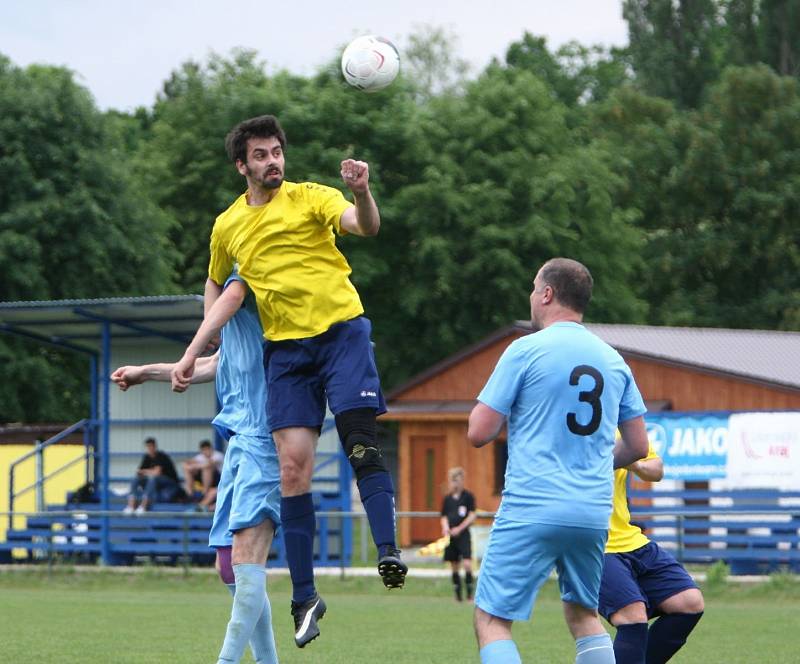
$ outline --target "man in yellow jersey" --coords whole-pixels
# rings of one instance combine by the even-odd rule
[[[349,276],[351,268],[335,245],[335,235],[375,236],[380,228],[380,214],[369,188],[368,163],[347,159],[341,162],[341,176],[354,197],[353,205],[336,189],[314,183],[284,182],[286,137],[276,117],[265,115],[242,121],[226,137],[227,153],[247,183],[247,191],[216,219],[211,236],[209,275],[205,289],[206,312],[218,297],[235,263],[255,297],[265,337],[264,364],[268,388],[267,410],[281,465],[281,521],[293,588],[292,612],[295,622],[295,643],[301,648],[319,635],[318,623],[327,607],[314,588],[313,544],[316,527],[311,488],[316,443],[328,403],[335,417],[338,433],[355,473],[379,557],[378,570],[387,588],[402,588],[407,570],[395,545],[394,489],[376,440],[376,416],[386,411],[370,339],[371,326]],[[173,374],[179,382],[191,374],[195,357],[183,357]]]
[[[629,471],[634,472],[642,480],[656,482],[663,478],[663,463],[651,445],[647,457],[615,472],[613,511],[610,520],[600,592],[599,613],[618,629],[613,646],[617,664],[660,664],[668,661],[684,644],[688,636],[703,615],[704,601],[701,592],[683,566],[668,552],[649,540],[638,527],[632,524],[628,506],[626,485]],[[648,629],[648,620],[658,617]]]

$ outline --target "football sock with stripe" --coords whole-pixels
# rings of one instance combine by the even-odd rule
[[[646,660],[646,664],[662,664],[668,661],[685,643],[689,635],[701,618],[704,612],[690,614],[664,614],[649,627]]]
[[[609,635],[606,633],[579,638],[576,641],[576,655],[575,664],[615,664],[615,659],[613,646]]]
[[[313,564],[313,545],[316,527],[313,499],[311,493],[281,498],[281,524],[283,528],[286,553],[293,589],[292,598],[295,603],[303,603],[315,595]]]
[[[480,651],[481,664],[521,664],[521,659],[518,651],[516,645],[513,640],[498,640],[485,645]]]
[[[645,655],[647,647],[648,635],[648,624],[644,622],[621,625],[618,626],[613,646],[617,664],[645,664]]]

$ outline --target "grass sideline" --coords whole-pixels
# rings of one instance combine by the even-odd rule
[[[84,574],[65,566],[30,570],[3,569],[0,575],[0,630],[3,634],[3,661],[15,664],[37,663],[84,664],[192,664],[215,661],[230,609],[230,596],[215,576],[202,571],[179,574],[154,567],[123,573],[102,570]],[[320,638],[302,651],[294,648],[289,610],[290,580],[281,576],[268,581],[281,664],[356,664],[360,662],[389,661],[393,663],[478,662],[471,624],[471,606],[452,601],[448,579],[410,579],[404,591],[385,591],[377,578],[320,578],[318,585],[329,606]],[[705,588],[707,612],[687,646],[672,662],[715,664],[774,664],[794,661],[800,648],[800,618],[795,611],[800,599],[800,585],[793,576],[777,575],[764,583],[744,585],[720,581]],[[532,621],[515,625],[514,633],[524,660],[539,664],[568,662],[574,659],[574,646],[563,623],[556,585],[550,582],[542,589]],[[249,652],[243,662],[252,662]]]

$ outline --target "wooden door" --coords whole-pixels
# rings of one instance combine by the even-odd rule
[[[411,511],[440,511],[443,497],[442,487],[446,485],[445,451],[446,439],[444,435],[410,436],[411,456]],[[440,518],[428,518],[414,517],[411,523],[411,542],[425,544],[438,539],[441,535]]]

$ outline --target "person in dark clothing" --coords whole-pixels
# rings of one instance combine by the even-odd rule
[[[451,538],[444,552],[444,560],[450,563],[452,571],[452,578],[456,600],[460,602],[463,598],[460,568],[463,564],[466,595],[467,600],[471,600],[473,589],[471,538],[469,528],[476,518],[474,495],[464,488],[465,473],[463,468],[458,467],[448,470],[449,494],[444,498],[441,513],[442,536]]]
[[[146,453],[142,458],[135,477],[131,482],[127,505],[124,509],[125,514],[146,512],[151,505],[159,500],[166,502],[173,500],[180,491],[180,485],[173,461],[168,455],[158,449],[156,439],[151,437],[145,440]]]

